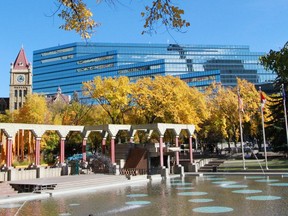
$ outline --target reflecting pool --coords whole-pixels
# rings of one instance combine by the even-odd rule
[[[251,215],[255,216],[272,215],[287,215],[288,191],[288,176],[237,176],[233,175],[222,176],[204,175],[203,177],[187,176],[184,178],[173,178],[165,180],[156,180],[144,185],[142,183],[138,185],[126,186],[93,192],[66,196],[52,197],[48,199],[33,201],[22,203],[14,203],[0,205],[0,215],[33,215],[64,216],[68,215],[83,216],[87,215],[100,216],[118,215],[121,216],[150,216],[159,215],[164,216],[185,215],[191,215],[195,216],[200,215]]]

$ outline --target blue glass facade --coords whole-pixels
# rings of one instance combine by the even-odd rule
[[[237,77],[248,80],[250,82],[257,84],[273,82],[276,75],[260,66],[258,58],[266,53],[250,52],[248,46],[189,45],[167,44],[143,44],[121,43],[73,43],[34,51],[33,56],[33,92],[48,94],[53,94],[60,85],[64,94],[72,94],[74,91],[81,92],[82,82],[92,80],[94,76],[108,77],[127,76],[131,81],[135,81],[140,78],[149,76],[152,77],[159,75],[165,76],[166,75],[178,76],[190,86],[194,86],[202,90],[213,82],[220,82],[225,86],[235,86]]]

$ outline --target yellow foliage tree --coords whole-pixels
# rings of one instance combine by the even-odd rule
[[[240,97],[242,98],[243,104],[243,124],[244,134],[250,136],[256,137],[257,135],[261,140],[262,131],[259,131],[259,125],[261,125],[261,112],[260,96],[260,92],[256,89],[254,84],[251,83],[246,80],[237,79],[237,82],[238,88],[240,92]],[[267,121],[271,120],[271,112],[268,107],[270,106],[266,106],[271,103],[270,97],[264,93],[266,92],[262,92],[265,96],[267,103],[265,107],[264,114],[264,120]],[[233,91],[237,91],[235,87]]]
[[[86,0],[57,0],[60,4],[57,10],[61,12],[57,15],[64,20],[64,24],[59,27],[63,29],[68,31],[73,30],[80,34],[82,38],[86,39],[91,37],[94,28],[101,25],[93,20],[93,14],[84,2]],[[183,18],[184,10],[180,8],[170,0],[156,0],[152,2],[152,6],[145,6],[145,12],[141,12],[141,16],[145,19],[144,29],[148,29],[141,33],[151,33],[156,32],[155,27],[158,22],[159,22],[167,28],[172,29],[181,30],[182,28],[190,26],[190,23]],[[113,4],[118,1],[109,0],[104,2]],[[101,3],[103,0],[96,0],[97,3]]]
[[[49,124],[50,122],[50,113],[48,110],[46,101],[45,97],[37,94],[31,94],[27,96],[26,101],[23,106],[18,110],[20,111],[15,111],[14,120],[14,122],[19,123],[43,124]]]
[[[64,20],[64,24],[59,27],[61,28],[68,31],[69,31],[73,30],[80,34],[82,38],[86,39],[90,38],[93,32],[94,27],[99,26],[99,23],[96,23],[93,19],[93,14],[90,9],[88,9],[86,4],[81,0],[56,0],[60,3],[59,8],[60,9],[61,7],[60,13],[57,15]]]
[[[95,102],[102,107],[108,115],[112,124],[121,124],[125,123],[125,116],[132,107],[131,105],[132,101],[131,95],[132,93],[132,85],[127,77],[120,77],[116,78],[108,77],[102,80],[101,77],[95,77],[94,80],[87,82],[83,82],[83,94],[97,101]]]
[[[189,87],[186,83],[182,81],[178,78],[170,76],[156,76],[155,79],[147,78],[139,79],[134,87],[134,98],[137,115],[145,117],[145,123],[149,123],[162,122],[195,124],[198,127],[202,120],[206,116],[205,109],[205,102],[203,95],[195,89]]]
[[[251,137],[256,137],[263,132],[258,130],[261,123],[260,102],[260,95],[253,84],[245,80],[237,79],[237,86],[233,88],[229,87],[224,87],[215,83],[208,88],[206,92],[207,102],[207,106],[209,110],[209,118],[205,122],[200,134],[202,139],[209,143],[215,143],[223,141],[225,139],[229,142],[237,143],[240,139],[240,116],[242,119],[243,134],[246,138]],[[265,111],[265,117],[268,117],[270,112],[267,108]],[[240,100],[244,111],[239,111],[240,105]],[[269,100],[267,95],[264,96]]]

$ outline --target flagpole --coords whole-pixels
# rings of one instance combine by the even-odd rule
[[[240,134],[241,145],[242,151],[242,157],[243,165],[243,169],[246,170],[245,158],[244,153],[243,139],[243,135],[242,120],[242,115],[241,113],[243,109],[243,103],[241,106],[241,102],[240,91],[238,87],[237,91],[238,95],[238,106],[239,118]]]
[[[286,97],[284,84],[281,85],[282,89],[282,94],[283,100],[284,110],[285,124],[286,132],[287,146],[288,144],[288,131],[287,118],[286,103]]]
[[[260,108],[261,112],[262,124],[263,138],[264,150],[265,162],[266,170],[270,169],[268,167],[267,158],[266,143],[265,133],[264,120],[264,116],[263,112],[264,106],[264,101],[262,101],[266,99],[262,97],[265,97],[262,94],[261,87],[259,87],[260,94],[261,104],[261,110]]]

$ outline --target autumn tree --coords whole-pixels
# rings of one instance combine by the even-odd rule
[[[1,114],[0,112],[0,122],[7,123],[12,123],[14,121],[13,117],[13,113],[12,113],[8,110],[6,110],[5,113]]]
[[[115,124],[124,124],[126,115],[132,106],[132,100],[131,96],[132,92],[131,84],[128,77],[121,77],[115,78],[109,77],[102,79],[99,77],[95,77],[94,80],[83,83],[83,94],[88,97],[95,100],[97,105],[100,105],[110,118],[110,123]]]
[[[254,136],[261,140],[262,131],[261,130],[260,101],[260,96],[254,85],[245,80],[237,79],[237,86],[233,88],[231,87],[224,87],[220,85],[214,84],[209,87],[206,92],[207,102],[207,106],[209,110],[209,118],[205,122],[201,131],[200,136],[207,143],[214,145],[219,142],[226,140],[230,148],[230,143],[236,144],[240,139],[240,126],[239,121],[241,117],[244,137],[248,141],[252,141]],[[269,111],[268,109],[265,111],[266,117],[268,116]],[[239,111],[240,105],[240,99],[242,108]]]
[[[134,104],[138,117],[144,116],[145,123],[167,122],[173,123],[194,124],[198,127],[199,125],[205,117],[205,108],[204,97],[195,89],[190,87],[184,82],[178,78],[171,76],[156,76],[155,79],[150,78],[146,78],[140,79],[136,82],[133,96],[134,100]]]
[[[263,139],[263,133],[262,128],[260,106],[261,108],[260,99],[260,94],[259,90],[255,88],[255,85],[251,83],[246,80],[238,79],[237,77],[237,89],[233,89],[235,91],[239,90],[239,93],[243,103],[243,110],[242,115],[243,121],[242,119],[243,125],[243,134],[246,141],[253,141],[255,137],[257,140],[262,141]],[[268,107],[266,106],[264,110],[264,118],[266,121],[269,120],[270,111]],[[262,92],[265,96],[267,100],[269,100],[269,97],[264,93],[266,92]],[[271,103],[268,101],[267,104]]]
[[[208,118],[206,118],[201,129],[198,134],[199,144],[213,147],[216,143],[221,142],[227,138],[226,127],[226,120],[223,116],[219,116],[219,112],[218,111],[219,107],[217,103],[217,94],[219,90],[221,87],[221,85],[214,83],[213,83],[205,90],[204,94],[206,98],[206,103],[208,115]]]
[[[50,113],[48,109],[45,97],[41,95],[37,94],[31,94],[27,96],[26,101],[23,106],[19,110],[15,111],[14,118],[14,122],[17,123],[21,123],[42,124],[49,124],[50,122]]]
[[[91,114],[94,105],[92,103],[88,103],[86,100],[82,100],[80,101],[78,94],[79,93],[74,92],[72,99],[69,105],[67,105],[63,113],[62,124],[65,125],[90,125],[91,123]],[[90,124],[87,123],[90,122]]]
[[[141,33],[151,33],[156,32],[155,26],[159,23],[164,26],[168,29],[172,29],[181,30],[182,28],[190,26],[190,23],[183,18],[184,10],[180,8],[170,0],[153,0],[150,6],[148,5],[143,8],[144,12],[141,12],[141,16],[146,20],[143,26],[145,30]],[[93,14],[90,10],[85,3],[85,0],[56,0],[59,4],[56,12],[60,18],[64,20],[64,24],[59,27],[63,29],[69,31],[73,30],[80,34],[82,38],[86,39],[91,37],[94,28],[99,26],[100,24],[93,19]],[[111,5],[111,4],[120,3],[120,0],[119,2],[112,0],[103,1]],[[104,2],[101,0],[97,0],[96,3],[98,4]]]
[[[59,146],[60,138],[58,134],[54,131],[46,131],[43,135],[41,141],[41,147],[44,157],[44,161],[49,164],[51,164],[55,162],[55,155],[58,155],[59,153]]]
[[[155,28],[155,27],[159,23],[163,25],[168,29],[175,29],[179,31],[185,27],[189,27],[190,23],[184,19],[183,20],[184,10],[173,4],[174,3],[170,0],[156,0],[152,2],[152,6],[146,6],[145,8],[145,12],[141,12],[141,16],[145,18],[144,30],[142,34],[146,33],[150,33],[157,32]]]
[[[239,135],[239,128],[238,119],[239,119],[237,110],[238,110],[237,96],[230,87],[219,87],[217,93],[215,97],[210,99],[213,101],[212,110],[213,115],[209,116],[213,118],[211,122],[209,122],[213,124],[213,119],[214,119],[216,124],[219,128],[220,129],[217,130],[221,132],[223,137],[227,140],[229,145],[232,142],[236,143],[237,138]]]

